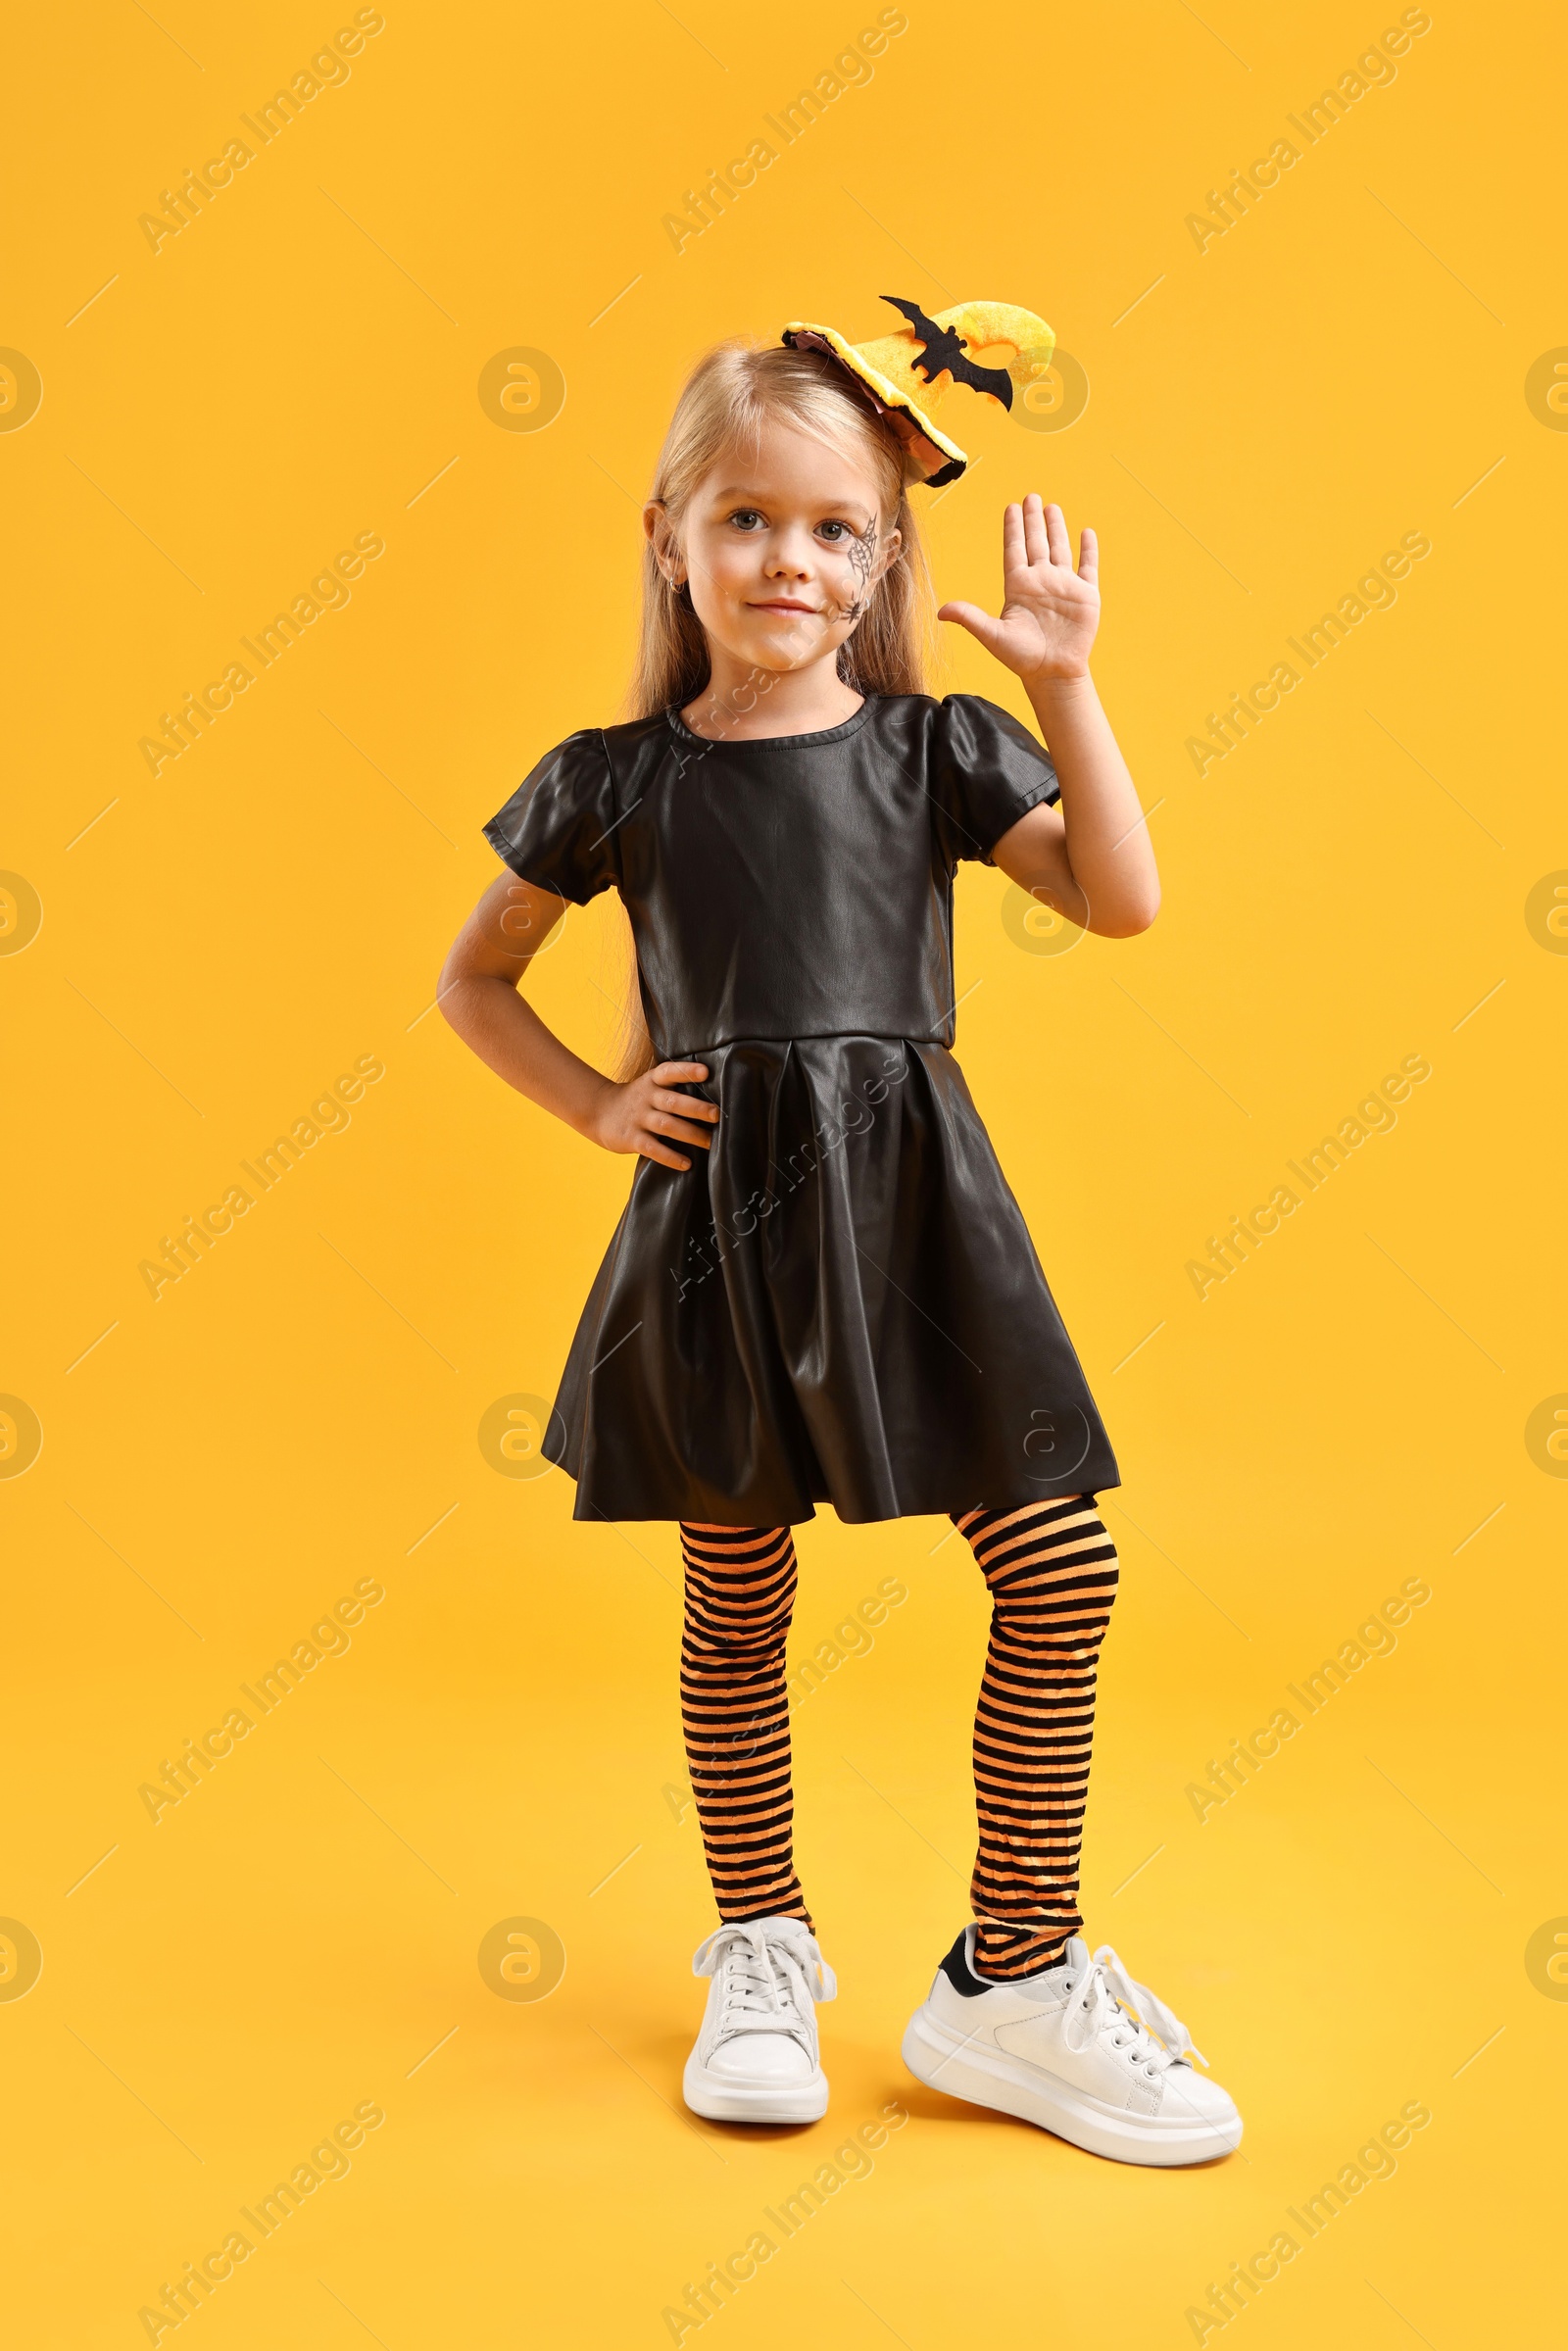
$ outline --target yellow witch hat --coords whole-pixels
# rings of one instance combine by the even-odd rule
[[[825,351],[839,361],[910,451],[928,487],[956,480],[966,468],[967,457],[933,421],[930,412],[954,383],[960,383],[1011,410],[1014,385],[1022,390],[1039,377],[1051,361],[1055,341],[1054,330],[1034,314],[1014,306],[987,301],[966,302],[927,317],[913,301],[884,296],[908,321],[903,329],[868,343],[854,346],[830,326],[797,320],[784,327],[781,340],[788,347]],[[1001,347],[1011,353],[1004,367],[979,366],[969,354]]]

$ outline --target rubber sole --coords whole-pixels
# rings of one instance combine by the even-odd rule
[[[683,2098],[691,2112],[714,2121],[783,2124],[811,2123],[825,2116],[829,2099],[829,2084],[820,2068],[806,2082],[786,2085],[758,2080],[749,2082],[715,2074],[699,2064],[694,2053],[688,2060],[683,2075]]]
[[[1226,2129],[1207,2122],[1152,2127],[1110,2117],[1035,2069],[1026,2070],[963,2037],[923,2007],[911,2017],[902,2046],[903,2061],[915,2079],[947,2095],[1024,2120],[1099,2156],[1142,2166],[1180,2168],[1232,2153],[1242,2140],[1241,2121]]]

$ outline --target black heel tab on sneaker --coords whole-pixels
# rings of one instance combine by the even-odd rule
[[[977,1976],[968,1963],[966,1945],[970,1930],[966,1929],[959,1934],[951,1949],[940,1964],[940,1970],[963,1998],[973,1998],[995,1987]]]

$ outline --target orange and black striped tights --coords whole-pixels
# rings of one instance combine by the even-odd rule
[[[979,1508],[951,1514],[972,1547],[994,1600],[991,1629],[974,1728],[973,1757],[979,1836],[970,1898],[977,1923],[976,1966],[988,1978],[1018,1978],[1054,1961],[1081,1927],[1078,1901],[1081,1836],[1091,1755],[1098,1657],[1117,1586],[1117,1554],[1090,1494],[998,1510]],[[780,1915],[812,1924],[793,1860],[793,1799],[785,1651],[798,1580],[792,1531],[681,1523],[686,1593],[681,1685],[686,1749],[708,1863],[722,1922]]]

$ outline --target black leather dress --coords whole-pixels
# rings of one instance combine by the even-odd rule
[[[835,729],[774,740],[707,742],[674,713],[571,736],[544,759],[484,830],[516,874],[580,905],[607,886],[618,889],[634,928],[645,1015],[660,1058],[702,1060],[710,1078],[686,1089],[720,1105],[710,1152],[694,1148],[686,1172],[643,1159],[575,1335],[543,1449],[577,1481],[575,1516],[767,1526],[808,1520],[821,1500],[850,1522],[1017,1504],[1119,1484],[1111,1448],[1023,1221],[954,1057],[953,876],[958,858],[979,857],[1031,807],[1059,796],[1048,755],[1009,714],[981,698],[874,697]]]

